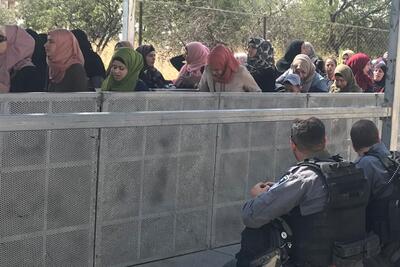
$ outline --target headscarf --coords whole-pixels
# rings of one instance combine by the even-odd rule
[[[315,62],[313,61],[318,60],[318,57],[316,56],[315,49],[311,43],[309,42],[304,42],[304,45],[305,49],[307,52],[306,54],[308,55],[312,62]]]
[[[125,65],[128,71],[127,75],[120,81],[115,80],[111,72],[103,82],[102,87],[102,91],[133,91],[138,81],[140,72],[144,66],[143,62],[143,58],[141,54],[133,49],[124,47],[126,48],[121,48],[116,50],[111,60],[109,65],[111,66],[114,60],[123,60],[123,64]]]
[[[275,63],[274,60],[274,50],[271,43],[259,37],[254,37],[256,38],[250,38],[248,44],[249,47],[252,47],[257,49],[256,55],[252,58],[248,57],[247,60],[247,64],[246,66],[250,73],[252,73],[252,74],[264,69],[274,68]]]
[[[348,56],[348,61],[355,53],[355,52],[351,50],[346,50],[342,52],[342,53],[341,60],[345,54],[346,55]],[[347,65],[347,62],[346,63]]]
[[[144,68],[148,68],[149,66],[147,65],[146,58],[148,54],[156,50],[155,49],[153,46],[154,45],[141,45],[135,50],[138,52],[141,54],[142,54],[144,62]]]
[[[55,52],[51,59],[47,57],[49,68],[49,77],[52,82],[56,83],[60,83],[63,79],[66,71],[71,65],[75,64],[79,64],[84,65],[84,58],[79,46],[78,42],[73,34],[69,31],[65,29],[59,29],[48,32],[48,39],[50,36],[55,45]]]
[[[118,49],[124,47],[133,48],[133,45],[128,41],[119,41],[117,44],[116,42],[115,49]]]
[[[348,92],[362,92],[362,90],[358,85],[356,81],[353,73],[351,69],[351,68],[344,64],[340,64],[335,68],[334,75],[342,77],[347,83],[347,85],[344,89],[340,89],[340,88],[336,86],[336,82],[334,82],[331,86],[330,91],[331,93]]]
[[[354,74],[357,84],[361,87],[361,89],[365,92],[371,89],[373,85],[372,79],[367,75],[363,73],[364,68],[370,60],[369,56],[363,53],[358,53],[354,55],[347,61],[347,64],[352,70]]]
[[[146,58],[148,54],[156,50],[155,49],[152,45],[141,45],[135,50],[138,52],[143,56],[143,59],[144,65],[140,75],[140,79],[144,81],[150,89],[151,88],[164,88],[167,83],[164,78],[162,74],[153,66],[148,66],[147,63]]]
[[[235,58],[231,50],[221,44],[219,44],[212,49],[208,57],[209,66],[214,70],[218,70],[222,71],[222,76],[214,81],[222,83],[226,84],[230,82],[232,78],[234,72],[238,71],[240,64]]]
[[[32,56],[32,61],[34,65],[35,65],[40,76],[39,78],[42,90],[43,89],[45,89],[47,80],[48,79],[47,74],[47,67],[48,67],[46,59],[46,54],[44,46],[47,41],[47,34],[42,34],[44,33],[39,34],[33,30],[31,29],[26,29],[27,33],[31,35],[34,38],[35,42],[35,47],[34,52]]]
[[[282,58],[277,62],[276,66],[279,72],[284,72],[290,68],[291,64],[296,56],[301,53],[301,49],[303,44],[304,44],[304,41],[300,40],[295,40],[291,42],[291,43],[288,47],[283,58]]]
[[[0,90],[4,92],[9,92],[10,88],[10,76],[12,72],[20,70],[27,66],[33,66],[31,59],[32,55],[34,51],[35,43],[34,39],[23,29],[15,25],[6,25],[0,29],[0,34],[7,38],[7,47],[6,52],[0,55],[0,83],[6,87]]]
[[[71,31],[74,35],[78,42],[85,61],[84,66],[86,73],[89,78],[93,77],[98,76],[105,78],[105,68],[103,63],[99,55],[95,52],[93,50],[90,42],[89,42],[87,34],[83,31],[79,29],[76,29]]]
[[[180,71],[177,79],[175,82],[176,85],[179,85],[180,78],[184,76],[188,76],[188,75],[196,77],[201,77],[202,73],[201,70],[207,63],[207,58],[210,52],[206,46],[199,42],[191,42],[186,45],[187,54],[186,59],[186,64],[182,67]]]
[[[380,60],[375,63],[373,67],[374,70],[378,68],[379,68],[383,71],[384,75],[381,80],[381,81],[378,82],[374,80],[373,82],[374,84],[374,91],[377,92],[381,92],[384,90],[386,78],[387,67],[384,61],[382,60]]]
[[[316,74],[315,70],[315,66],[311,61],[311,60],[307,55],[303,54],[298,54],[294,59],[291,65],[291,70],[292,68],[293,73],[296,73],[296,69],[300,69],[306,73],[306,75],[302,80],[302,92],[307,92],[309,91],[315,74]]]

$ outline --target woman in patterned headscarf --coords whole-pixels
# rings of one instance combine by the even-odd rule
[[[275,88],[276,71],[274,57],[274,50],[271,43],[262,38],[256,37],[254,38],[250,38],[248,44],[248,55],[247,62],[246,66],[249,71],[263,92],[274,92]]]

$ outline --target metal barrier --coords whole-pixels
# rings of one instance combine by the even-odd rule
[[[0,97],[3,114],[46,112],[50,114],[20,115],[0,115],[1,152],[0,201],[0,266],[126,266],[238,242],[241,229],[240,211],[250,186],[259,180],[274,179],[294,161],[288,146],[290,121],[297,117],[304,118],[314,115],[324,119],[332,152],[345,152],[346,157],[350,158],[349,131],[353,119],[390,117],[391,108],[381,107],[382,95],[363,94],[330,95],[320,94],[297,95],[289,94],[190,94],[170,93],[94,94],[31,94]],[[80,114],[51,114],[57,111],[70,112],[69,101],[79,108]]]

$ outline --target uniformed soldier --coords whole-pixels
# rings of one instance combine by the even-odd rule
[[[368,184],[361,171],[348,162],[340,162],[329,154],[326,148],[325,128],[321,120],[313,117],[305,120],[295,120],[291,129],[290,147],[299,164],[290,168],[286,174],[275,184],[267,182],[261,182],[255,185],[251,190],[252,199],[246,202],[242,211],[243,221],[246,227],[242,234],[241,249],[236,256],[238,266],[297,266],[301,267],[354,266],[362,266],[362,257],[372,252],[365,250],[366,244],[370,247],[379,246],[379,239],[367,235],[365,229],[365,211],[369,195]],[[286,223],[282,224],[278,218],[283,218]],[[346,170],[342,171],[343,165]]]
[[[400,267],[400,251],[399,247],[400,229],[400,216],[399,197],[395,189],[395,181],[390,179],[395,179],[398,177],[391,177],[395,174],[389,172],[385,163],[390,155],[390,153],[384,144],[380,141],[379,132],[375,124],[369,120],[360,120],[353,124],[350,134],[354,150],[359,156],[355,163],[358,167],[362,168],[371,188],[371,193],[370,202],[367,208],[367,231],[373,231],[379,236],[381,244],[381,252],[378,256],[366,261],[366,266],[369,267],[377,266],[382,267]]]

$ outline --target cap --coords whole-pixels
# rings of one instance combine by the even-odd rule
[[[299,75],[290,73],[291,74],[289,74],[284,78],[283,83],[288,82],[293,85],[301,85],[301,80]]]

